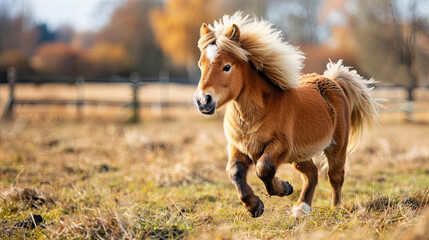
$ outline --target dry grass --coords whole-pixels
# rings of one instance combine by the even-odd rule
[[[417,125],[385,122],[348,160],[343,208],[330,209],[330,185],[322,177],[317,190],[314,210],[311,215],[296,219],[290,216],[289,211],[298,197],[301,181],[298,175],[287,165],[281,168],[279,175],[292,183],[297,191],[288,198],[268,197],[263,186],[252,169],[248,179],[265,204],[266,210],[262,218],[252,219],[246,212],[237,198],[234,186],[230,183],[224,170],[228,158],[220,119],[189,118],[161,121],[147,120],[137,125],[96,121],[81,122],[47,119],[42,121],[21,117],[12,123],[1,123],[0,132],[0,238],[23,239],[56,238],[101,239],[264,239],[391,239],[427,239],[429,216],[428,206],[429,192],[429,128],[425,125]],[[44,222],[33,229],[24,221],[37,214],[43,217]]]

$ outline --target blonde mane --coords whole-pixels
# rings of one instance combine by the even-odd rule
[[[283,41],[281,32],[274,27],[270,22],[245,15],[241,12],[237,12],[233,15],[225,15],[219,21],[215,21],[213,26],[209,25],[210,32],[202,36],[197,44],[201,52],[209,45],[214,43],[221,49],[227,52],[237,58],[247,62],[250,61],[257,70],[262,72],[275,84],[283,89],[292,88],[298,86],[304,59],[303,53],[297,48]],[[229,28],[234,24],[239,27],[240,35],[238,42],[232,40],[225,35]]]

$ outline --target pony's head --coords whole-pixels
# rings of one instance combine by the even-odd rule
[[[208,44],[202,51],[198,64],[201,71],[201,77],[197,90],[194,94],[194,100],[199,109],[200,112],[204,114],[213,114],[216,108],[237,97],[243,86],[242,69],[247,62],[232,56],[227,52],[218,47],[215,43]],[[240,29],[233,23],[223,36],[233,44],[237,44],[240,37]],[[212,34],[212,30],[204,23],[199,31],[202,38],[208,34]]]
[[[198,64],[202,73],[198,88],[194,95],[194,100],[200,111],[205,114],[213,114],[216,108],[237,97],[246,83],[244,82],[250,75],[246,76],[251,68],[261,72],[274,84],[281,89],[286,89],[295,87],[299,85],[300,72],[303,66],[304,57],[301,51],[297,48],[283,41],[281,32],[275,29],[272,24],[262,19],[253,18],[240,12],[230,15],[226,15],[218,21],[215,21],[213,26],[205,24],[201,26],[198,46],[201,52],[201,56]]]

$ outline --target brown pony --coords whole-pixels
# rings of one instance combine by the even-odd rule
[[[341,199],[341,190],[344,179],[344,168],[350,134],[351,142],[357,143],[363,129],[369,127],[377,118],[377,103],[369,93],[369,85],[374,83],[373,79],[367,80],[343,65],[341,61],[328,64],[324,75],[313,74],[300,76],[304,56],[298,49],[282,41],[282,35],[268,22],[249,17],[238,12],[231,16],[226,15],[212,26],[203,24],[200,30],[199,47],[202,53],[198,64],[203,74],[193,98],[202,114],[213,114],[217,108],[227,104],[224,122],[224,130],[228,141],[229,161],[226,169],[230,178],[235,185],[240,199],[253,218],[261,216],[264,210],[264,204],[247,183],[246,176],[250,166],[255,163],[257,176],[263,181],[269,195],[286,196],[293,192],[293,187],[286,181],[278,179],[274,174],[281,163],[290,163],[300,173],[304,181],[300,197],[293,211],[294,215],[302,215],[311,212],[313,197],[318,180],[318,170],[311,158],[323,151],[327,158],[329,166],[327,174],[332,188],[332,206],[339,206]]]

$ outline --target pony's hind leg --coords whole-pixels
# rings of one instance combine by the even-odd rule
[[[258,196],[256,196],[251,188],[247,182],[247,172],[250,165],[251,167],[252,161],[248,157],[231,146],[230,147],[229,161],[226,169],[230,179],[235,184],[239,198],[242,202],[247,210],[251,213],[252,217],[258,217],[262,215],[264,211],[264,205]]]
[[[337,91],[327,92],[328,101],[334,109],[336,126],[332,138],[331,143],[324,151],[328,161],[328,178],[332,188],[332,208],[341,204],[341,192],[345,174],[344,170],[347,152],[347,149],[349,137],[349,130],[351,121],[350,118],[350,113],[347,101],[346,96]]]
[[[327,175],[332,188],[332,207],[335,207],[341,204],[341,195],[342,187],[344,180],[344,173],[345,175],[344,169],[346,157],[346,153],[347,143],[345,146],[333,145],[325,150],[324,152],[328,160],[328,171]]]
[[[303,185],[300,197],[296,205],[293,209],[293,214],[296,216],[307,214],[312,210],[312,203],[314,195],[318,180],[318,170],[316,166],[311,159],[307,161],[297,162],[293,162],[293,168],[299,172],[303,180]]]

